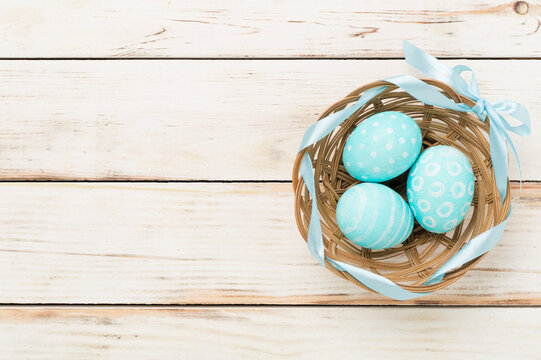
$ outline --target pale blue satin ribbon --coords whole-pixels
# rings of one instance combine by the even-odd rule
[[[477,102],[473,108],[463,103],[456,103],[442,94],[435,88],[414,77],[403,75],[384,80],[398,86],[422,102],[431,105],[464,112],[475,112],[483,122],[488,114],[490,121],[490,131],[489,138],[491,155],[497,186],[503,201],[507,192],[507,143],[510,144],[518,163],[518,156],[507,131],[511,131],[522,136],[530,134],[530,120],[527,110],[521,105],[512,101],[505,101],[490,103],[480,97],[476,78],[472,72],[472,81],[470,85],[459,75],[464,71],[473,71],[468,67],[459,64],[452,69],[408,42],[404,40],[404,51],[407,62],[426,74],[451,86],[459,93]],[[432,276],[424,284],[429,285],[440,282],[448,271],[455,269],[489,251],[499,240],[507,222],[507,219],[471,240],[465,245]],[[318,121],[307,130],[302,140],[299,152],[314,144],[329,134],[339,125],[387,87],[382,86],[365,91],[355,103]],[[341,271],[345,271],[370,289],[397,300],[406,300],[429,294],[410,292],[384,277],[358,267],[327,258],[328,262]],[[313,200],[307,242],[310,251],[320,264],[325,265],[325,258],[321,226],[317,202]],[[306,151],[299,170],[312,199],[316,199],[314,171],[310,157]],[[522,125],[512,127],[498,112],[515,117]]]
[[[504,201],[507,192],[508,162],[507,142],[511,147],[518,165],[521,181],[522,179],[521,168],[517,152],[508,133],[510,131],[521,136],[526,136],[530,134],[530,119],[527,109],[519,103],[509,100],[500,101],[491,103],[480,97],[477,80],[471,68],[464,65],[460,65],[450,68],[422,50],[408,42],[404,40],[403,45],[406,62],[432,78],[444,82],[460,94],[469,98],[476,102],[473,108],[461,103],[459,105],[443,95],[436,97],[434,93],[434,88],[418,79],[416,84],[411,84],[400,75],[398,83],[391,81],[405,90],[413,96],[428,104],[466,112],[473,112],[478,115],[479,119],[484,121],[488,115],[490,122],[490,132],[489,137],[491,157],[494,170],[495,178],[502,202]],[[519,121],[521,125],[513,126],[501,115],[502,113],[514,118]],[[466,71],[471,72],[472,76],[470,84],[460,75]],[[411,93],[410,89],[417,94],[429,95],[422,99]],[[428,88],[425,92],[420,88]]]

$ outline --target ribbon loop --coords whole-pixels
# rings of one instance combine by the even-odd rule
[[[465,65],[458,65],[453,68],[453,80],[451,86],[458,92],[474,100],[478,100],[480,96],[477,79],[476,80],[475,74],[471,68]],[[465,79],[460,75],[466,71],[471,72],[472,78],[469,85]]]
[[[531,131],[530,119],[528,111],[525,107],[520,104],[513,101],[507,100],[496,102],[491,104],[497,112],[506,114],[514,118],[521,123],[517,126],[512,126],[508,123],[506,119],[502,117],[502,121],[504,126],[507,130],[512,132],[520,136],[526,136],[530,135]]]

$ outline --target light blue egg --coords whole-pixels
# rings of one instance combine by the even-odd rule
[[[369,182],[382,182],[398,176],[408,170],[415,161],[420,152],[422,144],[422,135],[418,125],[410,116],[399,112],[389,111],[373,115],[361,122],[352,133],[346,142],[342,159],[346,170],[356,179]]]
[[[362,247],[373,249],[385,249],[401,243],[406,240],[413,230],[413,217],[409,207],[399,194],[385,185],[373,183],[362,183],[349,188],[340,198],[336,210],[337,223],[342,232],[349,240]]]
[[[422,227],[429,231],[436,233],[444,233],[450,231],[460,224],[469,210],[473,197],[475,185],[475,179],[470,162],[462,152],[452,147],[440,145],[429,148],[422,153],[411,169],[407,181],[407,197],[413,214]]]

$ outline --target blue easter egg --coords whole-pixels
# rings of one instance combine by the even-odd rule
[[[401,243],[406,240],[413,230],[413,217],[409,207],[399,194],[385,185],[373,183],[362,183],[349,188],[340,198],[336,210],[337,223],[343,234],[352,242],[363,247],[373,249],[385,249]]]
[[[475,185],[475,177],[470,163],[465,155],[460,151],[452,147],[440,145],[429,148],[422,153],[411,169],[407,181],[407,196],[413,214],[421,226],[427,230],[436,233],[444,233],[450,231],[460,224],[469,210],[473,197]]]
[[[398,176],[408,170],[415,161],[421,151],[422,141],[422,135],[418,125],[410,116],[399,112],[388,111],[373,115],[361,122],[352,133],[346,142],[342,159],[345,167],[349,174],[359,180],[370,182],[383,182]]]

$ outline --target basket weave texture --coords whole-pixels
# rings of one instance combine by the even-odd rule
[[[418,293],[431,292],[445,287],[456,281],[485,256],[482,255],[446,274],[441,282],[430,285],[422,285],[471,239],[505,220],[510,210],[510,189],[509,184],[506,198],[502,204],[496,184],[492,166],[488,139],[489,129],[489,118],[483,122],[472,114],[426,105],[394,85],[383,81],[377,81],[359,88],[327,109],[320,117],[321,119],[356,102],[364,91],[375,87],[388,86],[384,90],[348,118],[331,133],[313,145],[300,152],[295,161],[292,180],[295,197],[295,214],[298,227],[306,242],[310,220],[312,200],[299,172],[300,163],[307,150],[313,162],[316,186],[316,198],[320,214],[324,248],[326,257],[354,265],[383,276],[410,291]],[[358,124],[368,117],[382,111],[398,111],[409,115],[419,124],[423,138],[423,150],[431,146],[444,145],[455,147],[467,156],[472,166],[476,181],[472,208],[464,221],[450,233],[437,234],[426,231],[416,221],[412,233],[406,241],[396,247],[380,250],[372,250],[360,247],[349,241],[341,232],[336,222],[336,205],[341,195],[349,188],[361,182],[349,175],[342,162],[342,152],[348,137]],[[471,99],[458,94],[446,84],[433,80],[423,80],[457,103],[464,103],[470,106],[476,105]],[[406,200],[407,172],[396,178],[384,183],[399,193]],[[336,269],[326,260],[326,267],[336,274],[366,289],[371,290],[346,273]]]

